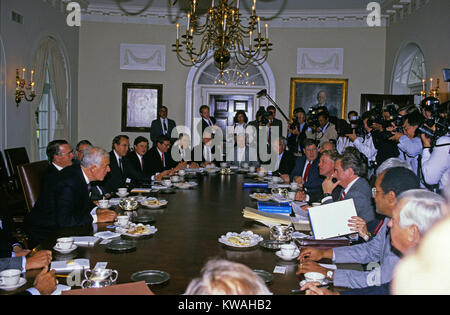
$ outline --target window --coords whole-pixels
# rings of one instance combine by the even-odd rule
[[[53,140],[54,134],[57,118],[57,113],[53,99],[51,86],[50,81],[48,62],[47,61],[46,75],[41,102],[35,114],[36,120],[38,127],[36,133],[37,138],[38,142],[38,151],[40,160],[47,160],[46,149],[49,142]]]
[[[424,55],[420,49],[416,44],[409,44],[403,48],[399,55],[395,68],[392,87],[392,94],[420,94],[422,87],[422,79],[426,78],[426,71]]]

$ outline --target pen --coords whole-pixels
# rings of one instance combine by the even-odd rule
[[[304,290],[298,289],[294,289],[290,291],[292,292],[290,293],[296,293],[305,292]],[[327,284],[324,284],[316,286],[317,288],[321,288],[326,287],[329,285]]]

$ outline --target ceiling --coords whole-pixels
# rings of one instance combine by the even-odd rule
[[[367,4],[375,0],[257,0],[256,5],[256,9],[261,11],[286,11],[323,10],[327,11],[336,10],[366,10]],[[168,0],[88,0],[89,5],[100,6],[106,6],[117,7],[117,2],[121,2],[124,7],[132,9],[132,8],[139,9],[144,7],[150,1],[150,6],[148,10],[168,8]],[[251,8],[252,0],[240,0],[240,4],[241,8],[247,9]],[[178,0],[175,6],[178,7],[184,7],[189,0]],[[209,6],[212,2],[209,0],[200,0],[200,5],[205,4]],[[378,0],[381,5],[387,0]],[[216,4],[220,0],[215,0]]]

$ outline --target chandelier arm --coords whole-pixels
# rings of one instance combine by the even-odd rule
[[[137,12],[131,12],[126,10],[122,5],[120,0],[115,0],[115,1],[120,9],[122,11],[127,15],[136,16],[141,14],[147,10],[151,5],[153,2],[153,0],[148,0],[147,4],[140,10]]]

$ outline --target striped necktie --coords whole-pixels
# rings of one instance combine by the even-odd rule
[[[340,198],[340,201],[344,200],[346,194],[345,191],[343,191]]]

